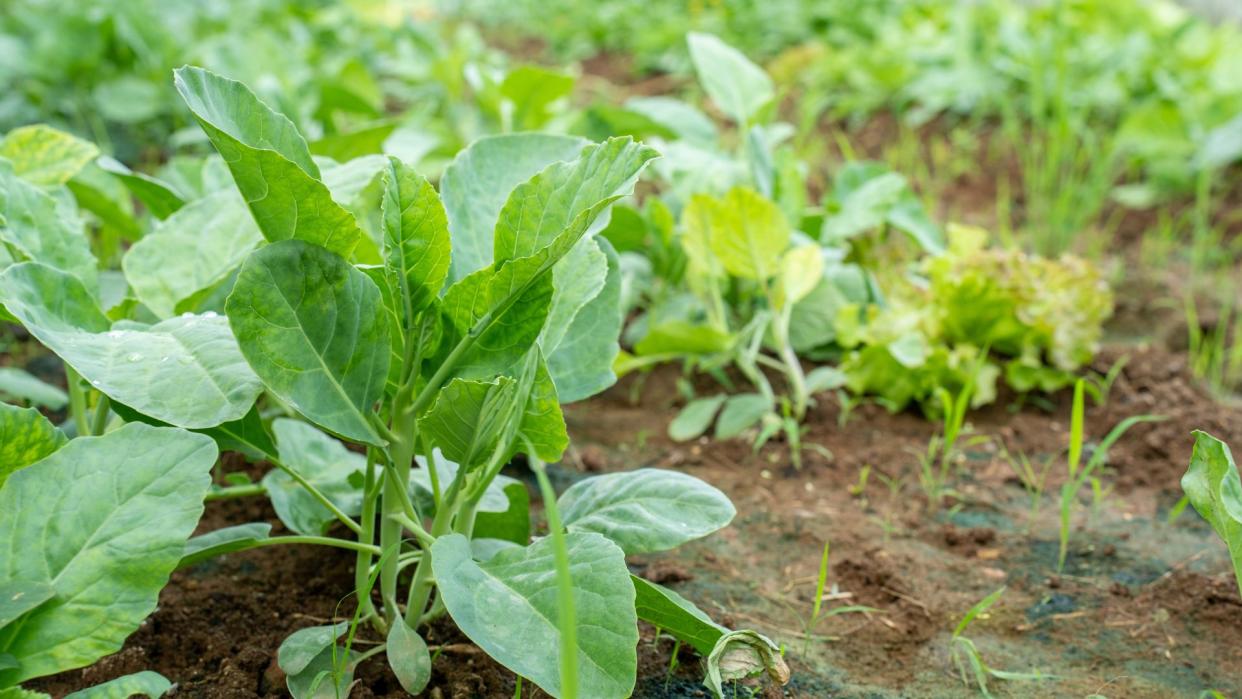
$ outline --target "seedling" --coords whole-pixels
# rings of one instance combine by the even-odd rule
[[[1028,673],[1004,671],[989,666],[983,659],[974,641],[964,635],[967,628],[978,617],[985,616],[988,610],[997,603],[1006,588],[1001,587],[975,604],[958,623],[953,632],[950,641],[950,657],[964,685],[969,686],[973,683],[984,697],[991,697],[987,681],[992,678],[1010,681],[1026,681],[1047,679],[1051,677],[1037,671]]]
[[[825,595],[829,566],[830,542],[825,541],[819,566],[814,599],[810,615],[804,624],[804,655],[807,651],[814,631],[821,617],[822,607]],[[845,605],[829,609],[822,619],[849,613],[868,613],[881,611],[865,605]],[[835,583],[833,587],[834,593],[836,588]]]
[[[1181,486],[1190,502],[1201,516],[1208,521],[1227,546],[1240,593],[1242,593],[1242,480],[1230,449],[1224,442],[1202,431],[1196,431],[1194,447],[1188,469],[1181,481]]]
[[[1060,496],[1060,513],[1059,546],[1057,569],[1058,573],[1063,570],[1068,550],[1073,509],[1082,488],[1096,477],[1097,471],[1105,462],[1109,448],[1136,424],[1161,420],[1160,416],[1146,415],[1128,417],[1116,425],[1092,452],[1085,466],[1080,467],[1084,441],[1084,382],[1081,378],[1076,382],[1073,396],[1067,466],[1067,480],[1062,486]],[[1103,492],[1097,482],[1092,491],[1097,493],[1097,502],[1101,499]]]

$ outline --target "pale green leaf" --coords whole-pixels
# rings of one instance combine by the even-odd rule
[[[283,418],[274,421],[272,425],[276,438],[281,462],[301,475],[345,513],[353,516],[361,511],[363,492],[349,480],[366,469],[366,458],[345,448],[344,444],[302,421]],[[280,520],[292,531],[307,535],[323,535],[336,519],[335,515],[283,469],[272,469],[261,480]]]
[[[772,405],[769,399],[759,394],[753,393],[745,393],[731,396],[727,399],[716,423],[715,435],[716,439],[726,439],[734,437],[756,424],[766,415],[772,411]]]
[[[783,214],[775,203],[750,189],[738,187],[730,190],[721,200],[704,195],[693,196],[683,215],[686,251],[692,262],[714,276],[718,267],[735,276],[758,281],[766,280],[777,274],[781,257],[790,243],[791,230]]]
[[[300,673],[289,674],[286,680],[286,686],[293,699],[343,699],[348,696],[358,657],[357,651],[351,649],[348,653],[343,647],[332,645],[319,653]]]
[[[39,264],[25,263],[13,266],[0,275],[0,299],[37,339],[58,354],[92,385],[115,400],[163,422],[186,428],[204,428],[239,419],[250,409],[261,389],[257,376],[249,369],[225,320],[212,314],[179,316],[151,326],[128,323],[109,330],[110,324],[80,281],[73,276]]]
[[[547,359],[548,367],[561,402],[570,403],[590,397],[613,384],[616,380],[613,365],[620,348],[617,340],[624,320],[621,299],[622,284],[619,259],[606,238],[585,238],[553,268],[554,293],[548,319],[539,343]]]
[[[278,666],[288,675],[302,674],[320,655],[324,650],[328,649],[348,630],[349,622],[343,621],[335,624],[302,628],[289,635],[278,648],[277,659]]]
[[[230,323],[247,360],[269,390],[315,423],[343,437],[373,444],[380,442],[367,416],[384,391],[391,354],[389,328],[381,312],[380,289],[365,275],[328,250],[300,241],[283,241],[256,250],[244,263],[226,307]]]
[[[182,557],[177,567],[184,568],[208,559],[228,553],[253,548],[255,544],[269,537],[272,526],[266,522],[230,526],[191,538],[187,541]]]
[[[795,304],[808,296],[823,279],[824,262],[821,250],[818,245],[808,245],[789,249],[781,258],[777,289],[778,306],[783,308],[788,304]]]
[[[424,690],[431,678],[432,664],[431,657],[426,644],[416,630],[409,627],[402,618],[396,618],[388,634],[386,653],[390,667],[404,690],[415,696]]]
[[[38,406],[58,410],[68,404],[68,395],[63,389],[43,381],[25,371],[12,367],[0,367],[0,397],[8,400],[26,402]]]
[[[130,248],[121,261],[125,275],[137,298],[158,316],[167,318],[175,314],[180,303],[221,282],[237,269],[251,251],[263,242],[263,237],[236,190],[223,190],[190,203],[176,211]]]
[[[558,604],[553,542],[549,536],[523,548],[505,548],[483,564],[473,561],[469,540],[458,533],[438,538],[432,549],[433,571],[447,610],[460,629],[496,661],[534,683],[554,697],[560,697]],[[601,699],[628,697],[633,690],[636,670],[637,621],[634,609],[634,591],[621,549],[602,536],[592,533],[571,533],[566,536],[576,611],[580,696]]]
[[[468,468],[480,465],[492,456],[508,427],[518,400],[518,383],[511,378],[502,376],[492,381],[483,381],[455,378],[442,388],[427,413],[419,418],[419,429],[438,447],[445,457]]]
[[[156,607],[158,595],[182,555],[187,540],[201,516],[217,451],[210,438],[181,430],[131,423],[103,436],[78,438],[32,467],[14,474],[0,492],[0,550],[25,552],[0,558],[0,578],[45,583],[55,588],[56,598],[27,614],[24,623],[5,649],[22,663],[19,671],[0,672],[0,683],[16,682],[84,666],[120,649],[123,642]]]
[[[158,699],[171,689],[172,683],[166,678],[158,673],[151,671],[145,671],[128,675],[82,690],[66,695],[65,699],[127,699],[139,695],[154,699]]]
[[[182,97],[227,164],[260,229],[270,242],[295,239],[316,244],[346,257],[350,256],[362,235],[354,216],[333,200],[328,188],[320,181],[320,173],[303,138],[287,118],[272,110],[244,85],[199,68],[183,67],[175,71],[175,84]]]
[[[440,184],[442,198],[452,234],[452,255],[450,279],[455,282],[493,262],[493,232],[501,210],[514,188],[537,174],[551,163],[572,160],[578,157],[586,141],[573,137],[536,133],[519,133],[480,138],[460,153],[446,169]]]
[[[164,219],[185,205],[185,198],[173,185],[141,172],[137,172],[111,157],[103,156],[96,161],[100,168],[116,177],[157,219]]]
[[[99,154],[98,148],[93,144],[44,124],[36,124],[15,129],[7,133],[0,143],[0,158],[6,158],[13,163],[15,173],[31,183],[43,186],[64,184]]]
[[[0,403],[0,488],[3,488],[6,479],[14,472],[40,460],[64,445],[67,440],[63,433],[34,408],[20,408],[4,403]]]
[[[757,112],[774,98],[775,92],[771,78],[739,51],[710,34],[691,32],[687,36],[690,55],[700,82],[711,100],[734,121],[742,124],[750,122]]]
[[[675,471],[645,468],[633,471],[594,476],[578,481],[561,495],[558,502],[563,522],[570,532],[597,532],[609,538],[629,555],[669,550],[689,541],[708,535],[727,525],[736,514],[735,508],[722,492],[697,478]]]
[[[51,585],[40,582],[31,582],[10,579],[0,583],[0,629],[4,628],[26,613],[36,608],[52,598],[55,594],[55,590]],[[0,670],[6,669],[0,666]]]
[[[508,263],[496,271],[490,266],[472,273],[449,288],[443,299],[443,309],[461,337],[471,333],[477,327],[481,329],[468,354],[461,360],[459,372],[471,376],[487,376],[509,370],[520,363],[538,337],[545,323],[553,294],[552,276],[546,273],[552,266],[532,257]]]
[[[686,441],[697,438],[704,434],[710,426],[726,397],[723,393],[705,398],[701,398],[690,401],[669,424],[668,431],[669,437],[675,441]]]

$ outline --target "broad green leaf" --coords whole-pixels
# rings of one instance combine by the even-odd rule
[[[746,58],[742,53],[710,34],[691,32],[687,36],[690,55],[700,82],[707,94],[718,107],[737,123],[742,124],[749,123],[759,110],[774,99],[775,92],[771,78],[759,67]]]
[[[431,657],[426,644],[419,634],[398,617],[388,632],[386,653],[389,665],[402,687],[412,695],[417,695],[425,689],[431,677],[432,665]]]
[[[175,84],[190,110],[226,162],[263,235],[270,241],[301,240],[321,246],[348,258],[359,241],[361,232],[353,216],[333,200],[327,187],[321,182],[319,169],[312,159],[306,143],[291,121],[268,107],[245,85],[202,69],[187,66],[175,70]]]
[[[452,255],[450,280],[457,281],[493,262],[493,232],[500,212],[514,188],[534,176],[550,164],[577,158],[586,142],[580,138],[538,133],[519,133],[480,138],[459,153],[446,169],[440,184],[441,194],[451,231]]]
[[[620,348],[617,340],[624,320],[621,299],[622,284],[619,259],[606,238],[585,238],[553,268],[554,293],[548,319],[539,342],[561,403],[571,403],[591,396],[613,384],[617,379],[612,367]]]
[[[706,195],[697,195],[692,198],[683,215],[686,250],[692,261],[710,273],[719,265],[725,271],[735,276],[760,281],[769,279],[778,272],[781,256],[789,245],[792,231],[776,203],[749,189],[737,186],[719,200]]]
[[[477,326],[481,329],[468,354],[461,360],[459,372],[469,376],[487,376],[509,370],[521,363],[544,326],[554,292],[552,276],[546,273],[551,265],[542,266],[537,258],[525,258],[504,265],[498,272],[489,267],[476,271],[449,288],[443,299],[443,310],[461,337],[471,334]]]
[[[1194,431],[1196,440],[1187,472],[1180,481],[1183,490],[1196,510],[1213,528],[1227,546],[1239,587],[1242,592],[1242,480],[1229,447],[1222,441],[1202,431]]]
[[[736,436],[757,423],[767,414],[773,410],[770,400],[759,394],[751,393],[732,395],[727,399],[716,423],[715,435],[716,439],[728,439]]]
[[[905,177],[890,170],[884,164],[869,162],[848,163],[836,176],[833,189],[825,204],[828,213],[823,221],[819,239],[826,243],[838,243],[888,223],[902,231],[927,252],[938,254],[945,250],[946,244],[943,232],[929,218]]]
[[[281,418],[273,422],[281,462],[304,477],[346,514],[354,515],[361,511],[363,493],[351,482],[351,477],[365,470],[366,460],[362,455],[347,450],[344,444],[302,421]],[[307,535],[323,535],[337,518],[289,474],[282,469],[273,469],[264,476],[262,482],[280,520],[292,531]]]
[[[65,699],[127,699],[139,695],[154,699],[159,699],[172,688],[172,683],[166,678],[158,673],[151,671],[145,671],[128,675],[82,690],[66,695]]]
[[[0,689],[0,699],[52,699],[50,694],[28,690],[18,687],[10,687],[8,688]],[[5,660],[12,657],[5,654],[0,654],[0,670],[5,669]]]
[[[445,457],[468,468],[480,465],[492,456],[506,432],[518,399],[518,383],[511,378],[502,376],[492,382],[455,378],[440,390],[435,401],[425,414],[419,417],[419,428],[441,451]]]
[[[551,537],[541,539],[527,547],[502,550],[484,564],[473,561],[469,540],[458,533],[438,538],[431,551],[434,575],[447,610],[460,629],[496,661],[533,682],[554,697],[560,697],[558,605],[554,550]],[[575,599],[580,696],[597,699],[629,696],[633,690],[636,670],[637,620],[634,611],[634,592],[621,548],[595,533],[571,533],[566,536]]]
[[[184,568],[227,553],[252,548],[256,543],[268,538],[272,527],[269,523],[251,523],[223,528],[189,539],[177,568]]]
[[[151,213],[155,218],[163,220],[182,207],[185,203],[184,196],[170,184],[141,172],[133,171],[122,163],[108,156],[98,158],[97,164],[100,168],[116,177]]]
[[[243,355],[269,390],[315,423],[343,437],[372,444],[380,442],[366,416],[383,393],[391,355],[389,328],[382,315],[380,291],[367,276],[330,251],[301,241],[283,241],[256,250],[244,263],[225,308]]]
[[[487,486],[489,491],[497,484],[503,482],[503,492],[507,501],[507,507],[502,511],[489,511],[480,505],[472,535],[472,540],[486,539],[510,542],[524,547],[529,543],[531,534],[530,497],[525,484],[514,480],[502,481],[502,475]]]
[[[697,438],[703,435],[711,425],[726,397],[723,393],[709,397],[696,399],[689,402],[670,423],[668,429],[668,436],[675,441],[686,441]]]
[[[656,469],[639,469],[634,471],[595,476],[578,481],[561,495],[558,502],[564,524],[570,532],[597,532],[611,539],[630,555],[668,550],[721,529],[733,519],[737,512],[725,494],[701,480],[679,472]]]
[[[53,597],[55,593],[55,588],[48,584],[41,582],[30,582],[10,579],[0,582],[0,629],[4,628],[24,614],[36,608]]]
[[[47,186],[64,184],[99,154],[98,148],[93,144],[44,124],[36,124],[15,129],[7,133],[0,143],[0,157],[12,161],[16,175],[36,185]]]
[[[519,431],[535,450],[535,455],[546,462],[554,463],[560,460],[569,444],[569,440],[557,388],[539,349],[535,347],[527,357],[530,385],[526,395]]]
[[[451,248],[447,217],[439,198],[429,182],[394,157],[387,160],[385,187],[382,206],[382,227],[385,246],[385,261],[393,288],[401,291],[400,297],[408,299],[409,307],[401,309],[407,322],[413,323],[413,315],[425,309],[437,298],[449,272]]]
[[[716,623],[696,606],[677,593],[665,587],[636,576],[630,576],[636,592],[635,608],[639,618],[689,644],[703,656],[708,655],[722,636],[730,630]]]
[[[167,318],[175,314],[182,302],[223,281],[242,263],[250,252],[263,242],[263,237],[236,191],[223,190],[185,205],[159,224],[153,231],[132,246],[121,261],[125,275],[137,298],[158,316]]]
[[[68,404],[68,395],[63,389],[45,382],[25,371],[12,367],[0,367],[0,398],[8,400],[25,402],[57,411]]]
[[[808,373],[806,377],[806,389],[812,394],[845,386],[848,378],[846,374],[836,367],[823,366],[815,369]]]
[[[242,418],[251,407],[261,389],[258,379],[246,364],[226,321],[213,313],[181,316],[150,326],[128,323],[109,330],[110,324],[82,283],[73,276],[39,264],[25,263],[13,266],[0,275],[0,300],[39,341],[54,351],[98,390],[138,411],[169,424],[189,428],[206,428]]]
[[[328,649],[348,630],[349,622],[343,621],[335,624],[302,628],[292,633],[280,645],[277,655],[278,666],[288,675],[302,674],[320,655],[324,650]]]
[[[42,459],[64,445],[67,440],[63,433],[34,408],[20,408],[4,403],[0,403],[0,489],[10,474]]]
[[[0,558],[0,579],[45,583],[55,588],[55,599],[30,612],[5,651],[19,659],[21,670],[0,672],[0,683],[17,682],[83,666],[120,649],[123,642],[155,608],[160,591],[181,557],[187,540],[201,516],[217,451],[210,438],[181,430],[131,423],[103,436],[77,438],[36,465],[14,474],[0,492],[0,550],[25,550],[24,555]]]
[[[16,175],[10,162],[0,158],[0,242],[9,245],[16,261],[27,260],[41,263],[77,276],[89,290],[97,287],[97,264],[82,223],[75,212],[66,210],[53,197]]]
[[[647,163],[658,156],[654,150],[628,138],[613,138],[603,143],[585,146],[577,159],[567,162],[556,162],[514,189],[500,211],[494,234],[494,259],[499,262],[530,256],[546,248],[553,247],[553,256],[559,258],[573,247],[603,210],[616,199],[631,193],[639,175]]]

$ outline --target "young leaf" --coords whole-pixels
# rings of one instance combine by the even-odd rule
[[[358,652],[352,649],[347,653],[341,646],[330,645],[310,661],[300,673],[287,673],[286,686],[293,699],[341,699],[348,695],[358,657]]]
[[[242,267],[225,308],[242,353],[268,389],[315,423],[343,437],[372,444],[381,443],[366,415],[384,391],[391,353],[388,325],[381,314],[380,290],[368,277],[328,250],[297,240],[271,244],[252,253]]]
[[[462,631],[496,660],[514,672],[529,679],[554,697],[561,697],[559,666],[560,634],[557,623],[556,572],[551,538],[544,538],[524,548],[503,549],[484,564],[473,561],[469,540],[458,533],[440,537],[431,549],[433,569],[446,609]],[[627,697],[633,690],[636,669],[637,619],[634,610],[634,592],[621,548],[595,533],[571,533],[566,536],[573,582],[577,629],[580,696],[604,699]]]
[[[0,489],[12,473],[42,459],[64,445],[67,440],[64,434],[34,408],[20,408],[0,402]]]
[[[824,263],[821,248],[817,245],[806,245],[788,250],[782,257],[780,263],[780,270],[777,280],[776,292],[778,308],[784,308],[791,304],[795,304],[808,296],[823,280]]]
[[[365,471],[366,459],[361,455],[347,450],[343,444],[302,421],[282,418],[272,422],[282,463],[300,474],[346,514],[355,515],[361,511],[363,493],[350,481],[351,477]],[[266,474],[262,481],[278,517],[292,531],[306,535],[323,535],[336,519],[335,515],[288,473],[281,469],[273,469]]]
[[[212,314],[179,316],[151,326],[129,323],[109,330],[111,325],[81,281],[71,275],[40,264],[23,262],[0,273],[0,300],[37,339],[61,357],[95,387],[117,401],[165,423],[188,428],[206,428],[242,418],[250,409],[261,389],[258,379],[246,364],[226,321]]]
[[[15,173],[31,183],[43,186],[61,185],[68,181],[100,153],[94,144],[44,124],[36,124],[18,128],[8,132],[0,143],[0,158],[5,158],[13,163]]]
[[[327,650],[348,630],[349,622],[343,621],[335,624],[302,628],[292,633],[280,645],[277,655],[278,666],[288,675],[298,675],[307,670],[323,651]]]
[[[161,674],[151,671],[144,671],[128,675],[66,695],[65,699],[127,699],[139,695],[152,699],[159,699],[172,688],[172,683]]]
[[[697,438],[706,432],[726,398],[723,393],[709,397],[692,400],[682,409],[670,424],[668,430],[669,437],[676,441],[686,441]]]
[[[1242,480],[1229,447],[1222,441],[1202,431],[1194,431],[1196,440],[1188,469],[1181,481],[1181,486],[1198,513],[1208,521],[1227,546],[1239,587],[1242,592]]]
[[[443,387],[428,412],[419,418],[419,427],[442,452],[445,457],[467,468],[479,465],[491,457],[504,433],[518,401],[517,381],[503,376],[491,382],[456,378]]]
[[[723,492],[694,477],[675,471],[643,468],[633,471],[589,477],[579,481],[564,492],[558,501],[563,523],[570,532],[597,532],[609,538],[630,555],[668,550],[716,531],[727,525],[737,512]]]
[[[425,642],[420,635],[400,618],[396,618],[388,634],[386,652],[390,667],[404,690],[413,695],[421,693],[426,687],[431,678],[432,664],[431,657]]]
[[[771,78],[759,67],[754,64],[740,52],[713,35],[691,32],[687,36],[690,55],[700,82],[708,95],[724,113],[740,125],[750,122],[757,112],[774,98],[775,92]]]
[[[12,249],[18,261],[27,260],[41,263],[76,276],[90,290],[97,288],[97,264],[81,221],[73,211],[67,211],[51,196],[32,184],[17,176],[11,163],[0,158],[0,243],[7,243]]]
[[[437,298],[449,272],[451,247],[447,220],[443,205],[430,183],[396,158],[389,158],[385,172],[386,179],[382,203],[382,224],[387,269],[393,288],[400,290],[400,298],[407,299],[408,307],[402,306],[401,311],[407,322],[413,322],[413,315],[425,309]]]
[[[791,230],[783,214],[775,203],[750,189],[737,186],[719,200],[706,195],[697,195],[692,198],[684,213],[686,251],[693,262],[711,271],[718,263],[728,274],[758,281],[768,280],[778,272],[781,256],[789,245]]]
[[[440,183],[441,193],[451,231],[452,255],[450,279],[455,282],[493,262],[493,234],[498,216],[513,189],[529,179],[554,162],[572,160],[578,157],[587,142],[579,138],[539,133],[517,133],[480,138],[459,153],[446,169]]]
[[[546,274],[551,265],[541,271],[530,268],[539,263],[532,257],[504,265],[498,272],[488,267],[473,273],[450,287],[443,298],[442,310],[460,336],[467,336],[479,326],[485,327],[477,336],[467,355],[461,359],[459,373],[466,376],[486,377],[509,370],[520,364],[543,329],[554,293],[551,274]]]
[[[170,184],[141,172],[132,171],[127,166],[111,157],[104,156],[95,161],[102,170],[115,176],[151,213],[156,218],[162,220],[167,218],[185,204],[184,196]]]
[[[719,439],[728,439],[736,436],[755,424],[772,410],[771,402],[762,395],[753,393],[747,393],[730,396],[725,403],[716,424],[715,437]]]
[[[575,245],[598,215],[615,200],[631,193],[639,175],[647,163],[658,155],[654,150],[628,138],[613,138],[603,143],[586,146],[575,161],[554,163],[513,190],[499,214],[494,233],[494,258],[497,263],[530,256],[551,246],[555,258],[559,259]]]
[[[222,190],[190,203],[175,212],[129,249],[121,261],[125,276],[138,299],[157,315],[166,318],[177,313],[182,302],[221,282],[240,265],[251,251],[263,242],[263,237],[236,190]]]
[[[55,599],[29,612],[5,650],[19,660],[21,669],[0,672],[0,684],[22,681],[86,665],[121,648],[122,643],[155,608],[159,592],[181,558],[187,540],[200,517],[217,451],[210,438],[181,430],[130,423],[103,436],[78,438],[36,464],[13,475],[0,492],[0,550],[26,550],[23,555],[0,558],[0,579],[45,583],[55,589]],[[34,541],[43,542],[40,547],[28,547]]]
[[[270,109],[246,86],[200,68],[185,66],[174,71],[176,87],[192,113],[224,159],[264,236],[271,242],[295,239],[319,245],[348,259],[362,234],[353,215],[333,200],[327,187],[321,182],[319,169],[312,159],[306,143],[291,121]]]

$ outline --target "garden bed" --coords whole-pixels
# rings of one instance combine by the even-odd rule
[[[755,628],[786,644],[794,677],[783,696],[939,696],[966,691],[950,670],[949,637],[959,618],[977,601],[1003,584],[1008,588],[988,618],[977,620],[969,631],[987,662],[997,668],[1056,676],[1041,682],[991,683],[995,692],[1017,696],[1086,695],[1157,697],[1215,689],[1230,695],[1242,691],[1242,605],[1219,542],[1192,510],[1167,523],[1190,452],[1192,428],[1228,437],[1242,433],[1242,410],[1222,405],[1198,389],[1184,370],[1182,357],[1161,350],[1134,349],[1106,404],[1087,408],[1087,435],[1097,440],[1118,421],[1132,414],[1162,413],[1168,420],[1136,427],[1110,451],[1105,484],[1114,488],[1092,515],[1088,501],[1079,510],[1064,574],[1055,574],[1057,549],[1054,493],[1060,485],[1069,409],[1067,396],[1058,396],[1051,411],[1030,405],[1015,411],[1007,399],[971,416],[972,434],[994,439],[966,449],[953,506],[931,513],[918,481],[918,457],[937,427],[919,416],[860,406],[841,427],[836,399],[823,396],[811,416],[808,442],[826,450],[808,450],[802,472],[790,468],[785,445],[773,443],[755,455],[744,441],[673,444],[663,434],[677,402],[673,369],[658,370],[638,388],[630,380],[567,412],[575,449],[558,474],[562,486],[585,472],[624,470],[644,466],[680,469],[719,486],[736,502],[740,517],[724,532],[670,554],[631,558],[631,570],[676,589],[730,626]],[[290,632],[352,611],[351,602],[338,596],[352,580],[353,555],[319,547],[278,547],[236,554],[176,573],[156,612],[119,653],[89,668],[33,683],[55,695],[141,669],[156,669],[179,684],[174,697],[286,697],[274,651]],[[515,677],[487,658],[446,622],[426,639],[440,647],[428,697],[513,697]],[[639,697],[704,697],[694,656],[684,652],[670,674],[671,639],[655,642],[649,626],[640,645]],[[823,542],[832,543],[828,583],[840,596],[825,607],[859,603],[882,611],[822,618],[808,643],[802,626],[810,614]],[[996,438],[1037,465],[1046,457],[1054,460],[1040,513],[1032,522],[1028,494],[998,451]],[[212,502],[199,531],[259,519],[280,526],[265,500]],[[404,697],[384,663],[364,663],[353,697]],[[1107,369],[1121,350],[1100,357],[1097,368]],[[860,468],[873,467],[865,488],[858,489]]]

